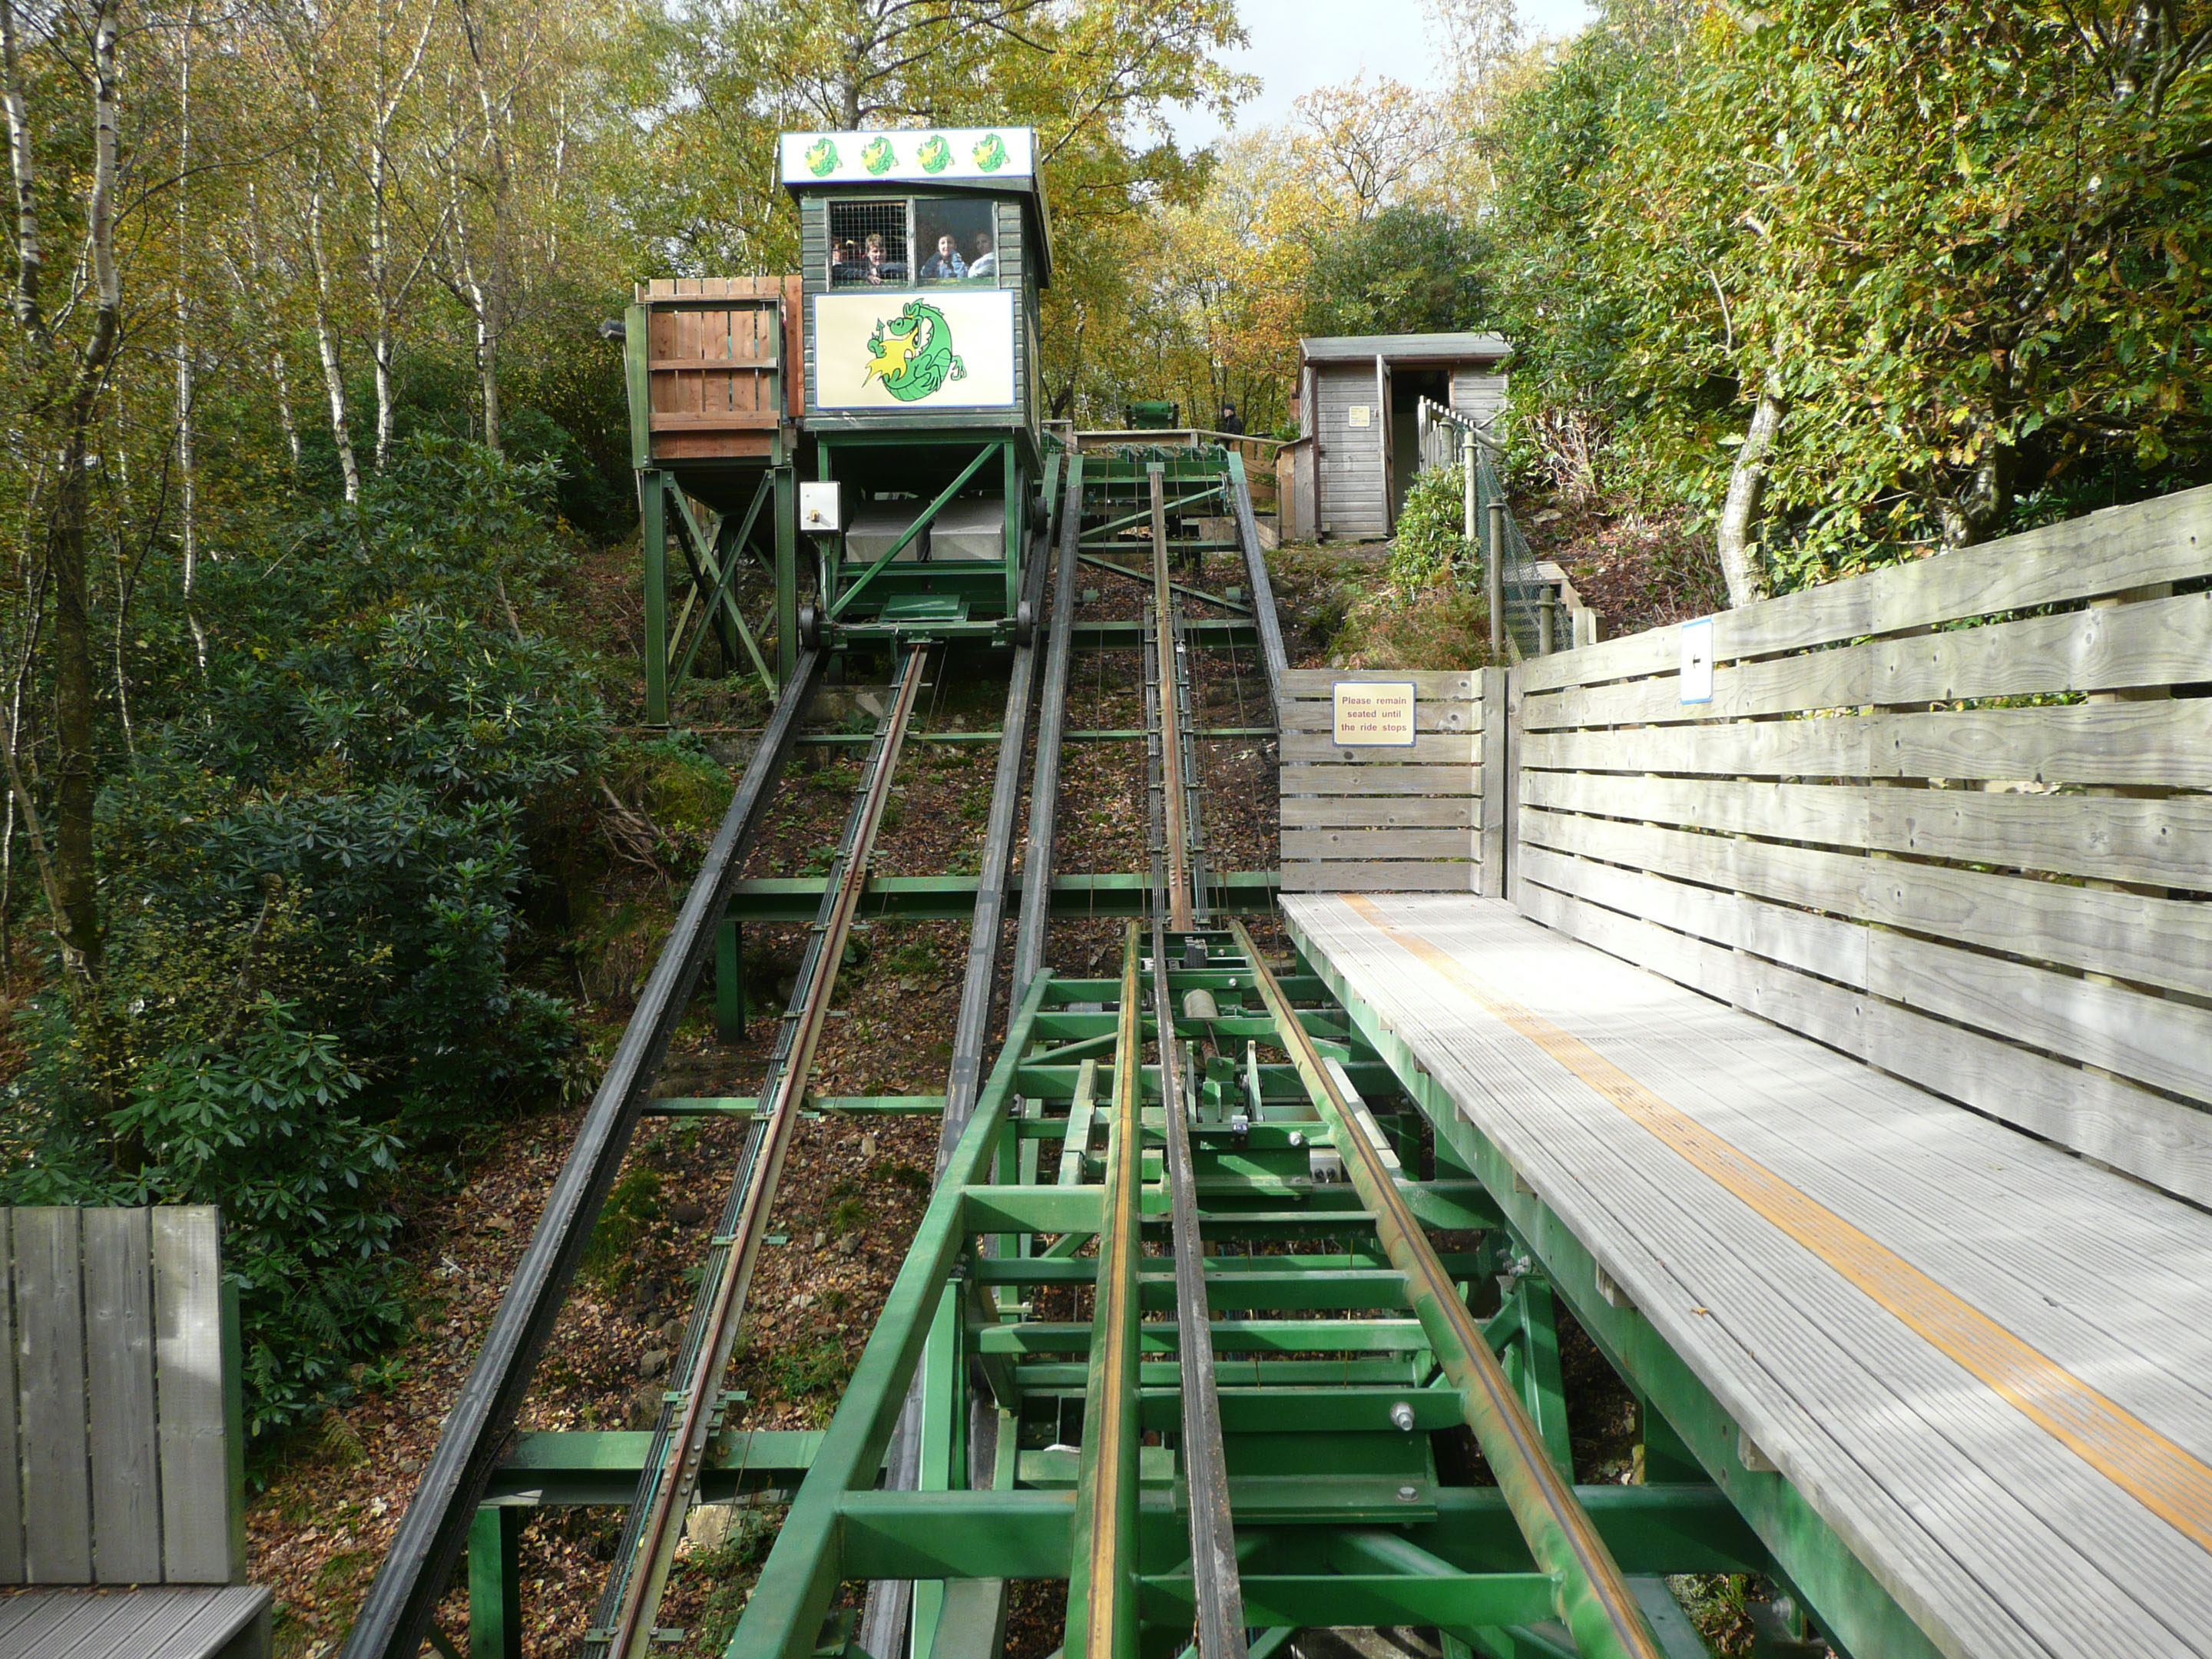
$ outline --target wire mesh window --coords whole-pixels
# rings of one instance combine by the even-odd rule
[[[832,287],[908,283],[912,269],[908,204],[903,200],[886,201],[831,202],[829,205],[830,259],[830,280]]]

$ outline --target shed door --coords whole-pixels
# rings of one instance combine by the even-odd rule
[[[1382,435],[1378,428],[1387,423],[1387,410],[1377,407],[1375,370],[1370,362],[1316,365],[1316,434],[1320,448],[1316,465],[1320,473],[1320,532],[1327,536],[1376,539],[1385,533],[1384,478],[1380,465]]]
[[[1378,356],[1375,361],[1376,424],[1379,428],[1378,447],[1382,500],[1382,532],[1386,538],[1394,527],[1397,503],[1390,483],[1395,476],[1394,460],[1395,446],[1393,435],[1391,371],[1386,360]]]

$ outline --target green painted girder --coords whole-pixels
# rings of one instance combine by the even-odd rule
[[[974,875],[871,876],[862,895],[859,913],[863,918],[967,919],[973,916],[979,879]],[[1148,877],[1130,873],[1076,874],[1054,877],[1049,906],[1054,917],[1128,917],[1143,915],[1149,890]],[[828,877],[781,877],[743,879],[732,892],[725,915],[739,922],[811,922],[818,909]],[[1274,871],[1216,872],[1207,880],[1207,902],[1218,914],[1263,915],[1273,908],[1280,875]],[[1009,900],[1018,897],[1018,884],[1009,884]]]
[[[1184,638],[1194,649],[1215,649],[1257,647],[1260,636],[1255,624],[1247,621],[1188,617],[1183,625]],[[1140,622],[1091,621],[1074,623],[1070,631],[1072,643],[1076,649],[1140,649],[1149,636],[1149,629]]]
[[[1566,1301],[1577,1322],[1633,1390],[1664,1417],[1673,1443],[1686,1449],[1739,1511],[1771,1559],[1774,1571],[1812,1612],[1832,1643],[1859,1659],[1934,1659],[1936,1648],[1789,1480],[1777,1472],[1744,1468],[1738,1427],[1694,1372],[1636,1310],[1608,1304],[1595,1290],[1596,1260],[1559,1217],[1534,1194],[1516,1190],[1516,1170],[1366,1004],[1325,963],[1320,976],[1435,1127],[1439,1152],[1478,1176],[1504,1214],[1513,1235],[1544,1267],[1556,1293]],[[1312,971],[1313,958],[1300,940],[1301,954]]]
[[[1064,1578],[1068,1572],[1076,1502],[1069,1490],[921,1492],[847,1492],[838,1502],[840,1548],[832,1566],[845,1577]],[[1624,1571],[1639,1574],[1763,1571],[1768,1558],[1725,1499],[1711,1486],[1577,1486],[1575,1493]],[[1500,1494],[1492,1487],[1437,1487],[1431,1496],[1436,1517],[1402,1528],[1405,1539],[1465,1572],[1522,1573],[1534,1565]],[[1137,1513],[1139,1553],[1146,1559],[1173,1564],[1188,1558],[1187,1525],[1171,1490],[1141,1492]],[[1328,1550],[1326,1528],[1279,1528],[1259,1535],[1261,1554]]]
[[[1242,1282],[1269,1283],[1292,1273],[1371,1273],[1388,1268],[1387,1258],[1376,1249],[1364,1248],[1346,1252],[1255,1256],[1218,1255],[1206,1258],[1202,1266],[1209,1286]],[[1015,1257],[979,1260],[969,1267],[970,1278],[984,1284],[1081,1283],[1081,1273],[1088,1271],[1089,1259]],[[1492,1257],[1485,1252],[1446,1253],[1440,1257],[1456,1278],[1474,1278],[1491,1267]],[[1171,1279],[1166,1268],[1147,1268],[1147,1276]],[[1059,1193],[1082,1189],[1054,1188]]]
[[[1212,1310],[1370,1310],[1407,1306],[1404,1276],[1388,1267],[1362,1269],[1262,1271],[1218,1278],[1207,1273],[1208,1303]],[[1174,1275],[1168,1273],[1148,1273],[1140,1278],[1140,1301],[1148,1311],[1172,1311],[1177,1304]],[[1297,1322],[1331,1329],[1342,1322]]]
[[[1262,1386],[1224,1387],[1218,1390],[1221,1420],[1226,1435],[1294,1432],[1401,1433],[1389,1413],[1399,1404],[1409,1405],[1413,1413],[1413,1433],[1454,1429],[1461,1424],[1457,1399],[1448,1389],[1410,1386],[1402,1381],[1394,1386],[1321,1384],[1299,1388]],[[1172,1434],[1180,1431],[1180,1388],[1141,1389],[1139,1399],[1140,1420],[1146,1428]]]
[[[1211,1327],[1217,1352],[1280,1353],[1419,1352],[1429,1346],[1418,1321],[1410,1319],[1310,1320],[1224,1320],[1215,1321]],[[983,1354],[1079,1353],[1088,1352],[1091,1327],[1087,1322],[1033,1322],[1015,1325],[969,1325],[972,1351]],[[1180,1344],[1173,1322],[1148,1322],[1139,1326],[1139,1346],[1144,1352],[1176,1352]]]
[[[810,1093],[802,1099],[801,1116],[856,1115],[941,1115],[945,1099],[942,1094],[886,1096],[817,1096]],[[748,1118],[757,1113],[757,1097],[667,1097],[648,1101],[641,1110],[641,1116]]]
[[[649,1431],[523,1431],[489,1480],[485,1502],[553,1505],[628,1505],[654,1436]],[[725,1501],[738,1493],[795,1486],[811,1465],[823,1437],[819,1431],[725,1431],[709,1442],[700,1486],[702,1501]]]
[[[1426,1368],[1419,1354],[1412,1358],[1318,1360],[1264,1358],[1255,1354],[1245,1357],[1220,1356],[1217,1362],[1217,1378],[1222,1386],[1297,1386],[1319,1384],[1422,1386]],[[1025,1399],[1055,1394],[1080,1395],[1085,1384],[1085,1368],[1080,1363],[1032,1362],[1014,1367],[1013,1378],[1018,1392]],[[1171,1388],[1180,1385],[1179,1361],[1144,1361],[1139,1388]]]
[[[1073,1099],[1080,1065],[1036,1066],[1024,1060],[1015,1086],[1025,1097],[1052,1102],[1066,1102]],[[1347,1064],[1347,1072],[1353,1086],[1364,1094],[1380,1094],[1396,1089],[1395,1080],[1389,1066],[1377,1062],[1355,1061]],[[1272,1063],[1260,1066],[1263,1089],[1272,1098],[1279,1088],[1296,1085],[1296,1071],[1285,1064]],[[1157,1098],[1156,1085],[1151,1097]],[[1103,1077],[1109,1068],[1101,1068]],[[1301,1094],[1301,1115],[1304,1110]]]
[[[1446,1626],[1453,1627],[1531,1623],[1552,1617],[1553,1587],[1549,1575],[1532,1571],[1432,1577],[1344,1573],[1283,1576],[1243,1574],[1240,1578],[1247,1617],[1267,1624],[1300,1626]],[[1187,1575],[1141,1579],[1139,1607],[1155,1623],[1188,1623],[1194,1607],[1192,1580]]]

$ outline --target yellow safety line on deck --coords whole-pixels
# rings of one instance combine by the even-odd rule
[[[1373,900],[1347,894],[1345,902],[1417,957],[1437,969],[1504,1024],[1532,1042],[1598,1094],[1823,1260],[1869,1296],[2202,1548],[2212,1553],[2212,1468],[1959,1297],[1919,1268],[1659,1097],[1579,1038],[1491,988],[1450,952],[1386,920]]]

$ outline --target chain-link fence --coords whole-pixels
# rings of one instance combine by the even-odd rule
[[[1468,416],[1423,398],[1417,410],[1417,434],[1421,469],[1446,468],[1460,476],[1464,508],[1464,532],[1478,568],[1471,574],[1482,582],[1496,617],[1492,639],[1503,649],[1508,639],[1520,656],[1536,655],[1570,644],[1559,615],[1559,596],[1555,584],[1542,575],[1508,503],[1501,470],[1502,455],[1490,434]]]

